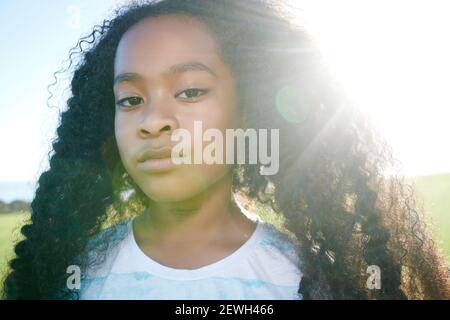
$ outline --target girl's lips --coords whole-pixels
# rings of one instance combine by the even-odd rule
[[[150,159],[143,162],[138,162],[138,167],[142,170],[148,172],[166,172],[171,170],[175,168],[177,164],[173,163],[171,156],[167,158],[155,159]]]

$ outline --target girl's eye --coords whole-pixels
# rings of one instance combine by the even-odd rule
[[[126,97],[128,98],[124,98],[118,101],[117,101],[116,105],[122,107],[130,107],[138,105],[142,103],[143,101],[143,99],[139,97]]]
[[[177,97],[180,97],[184,99],[192,99],[200,97],[200,96],[205,94],[210,90],[205,89],[191,88],[193,89],[188,89],[184,91],[177,95]]]

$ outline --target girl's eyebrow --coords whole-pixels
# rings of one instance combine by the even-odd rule
[[[217,77],[217,74],[210,68],[204,64],[200,62],[194,61],[195,62],[183,63],[174,65],[169,68],[169,71],[164,72],[163,74],[165,75],[181,73],[188,71],[205,71],[211,74],[212,76]]]
[[[207,72],[213,76],[217,78],[217,74],[210,68],[203,63],[194,61],[195,62],[183,63],[177,64],[172,66],[166,71],[162,73],[162,76],[166,76],[171,75],[178,74],[189,71],[203,71]],[[133,82],[142,81],[143,77],[136,73],[122,73],[115,77],[113,84],[115,86],[121,82]]]

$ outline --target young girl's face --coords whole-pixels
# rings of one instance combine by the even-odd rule
[[[236,113],[234,80],[230,70],[220,57],[215,39],[203,23],[195,19],[177,15],[167,15],[143,20],[126,32],[119,43],[115,60],[114,72],[115,76],[114,91],[116,103],[115,120],[115,133],[120,155],[126,170],[146,195],[155,201],[182,201],[198,194],[229,173],[227,165],[188,164],[175,165],[157,172],[144,168],[138,159],[147,150],[171,149],[178,143],[170,140],[173,131],[180,128],[188,130],[194,140],[194,121],[201,121],[203,131],[212,128],[219,129],[225,138],[225,129],[236,127]],[[191,155],[194,154],[192,141]],[[202,142],[204,146],[212,142]]]

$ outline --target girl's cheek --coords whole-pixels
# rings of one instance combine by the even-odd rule
[[[123,139],[130,135],[134,127],[132,122],[131,119],[127,119],[121,115],[117,115],[115,121],[115,127],[116,137],[122,139]]]
[[[115,135],[118,148],[120,153],[122,157],[127,157],[128,152],[127,148],[128,150],[133,144],[132,140],[130,142],[131,132],[131,126],[127,125],[123,120],[124,119],[116,119],[115,124]]]

